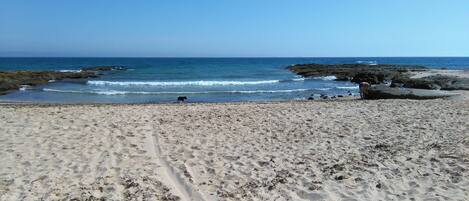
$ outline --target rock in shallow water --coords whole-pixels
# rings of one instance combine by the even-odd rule
[[[0,95],[8,93],[9,91],[16,90],[20,89],[22,85],[28,85],[33,86],[41,84],[45,84],[52,80],[77,79],[83,79],[97,77],[96,72],[92,71],[70,72],[41,71],[37,72],[38,71],[17,71],[13,72],[0,72]]]

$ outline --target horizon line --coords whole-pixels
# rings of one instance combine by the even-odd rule
[[[469,56],[0,56],[0,58],[202,58],[200,59],[207,58],[246,58],[469,58]]]

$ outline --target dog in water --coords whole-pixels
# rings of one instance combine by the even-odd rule
[[[179,96],[177,99],[178,102],[185,102],[187,99],[187,97],[185,96]]]

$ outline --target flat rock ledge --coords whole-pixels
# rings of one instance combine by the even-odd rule
[[[401,87],[421,89],[426,89],[449,90],[469,90],[469,78],[460,77],[437,74],[436,75],[432,75],[425,77],[420,78],[404,77],[397,79],[392,80],[391,87]]]
[[[367,82],[373,85],[369,90],[366,99],[431,99],[452,97],[458,95],[449,91],[454,90],[469,90],[469,72],[453,70],[441,70],[429,69],[423,66],[413,65],[401,65],[381,64],[377,65],[361,64],[297,64],[286,67],[291,71],[304,77],[336,76],[336,81],[350,81],[356,83]],[[390,86],[382,85],[386,82],[391,82]],[[417,74],[425,75],[423,76],[414,76]]]
[[[3,71],[5,72],[0,71],[0,95],[3,95],[13,91],[19,89],[23,86],[34,86],[44,84],[46,84],[51,81],[56,81],[70,79],[86,79],[99,77],[103,71],[123,71],[128,69],[123,66],[96,66],[94,67],[89,67],[83,68],[79,71],[73,72],[49,71]]]
[[[366,94],[365,99],[418,99],[416,100],[432,99],[447,98],[452,97],[460,95],[458,94],[447,91],[433,90],[424,89],[406,88],[390,87],[383,85],[372,85],[368,90]]]

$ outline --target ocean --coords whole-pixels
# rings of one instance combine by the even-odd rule
[[[469,69],[469,58],[461,57],[450,58],[446,57],[400,58],[364,58],[359,58],[0,58],[0,71],[23,70],[38,70],[71,71],[78,70],[83,67],[110,65],[126,66],[128,71],[114,71],[106,73],[101,77],[84,81],[60,81],[21,90],[1,96],[0,101],[17,102],[62,103],[164,103],[175,102],[178,96],[188,96],[188,102],[225,102],[304,100],[312,95],[318,96],[321,94],[334,95],[353,93],[358,94],[358,85],[349,82],[333,81],[334,77],[302,78],[290,72],[286,67],[292,64],[314,63],[327,64],[360,63],[424,65],[430,68]]]

